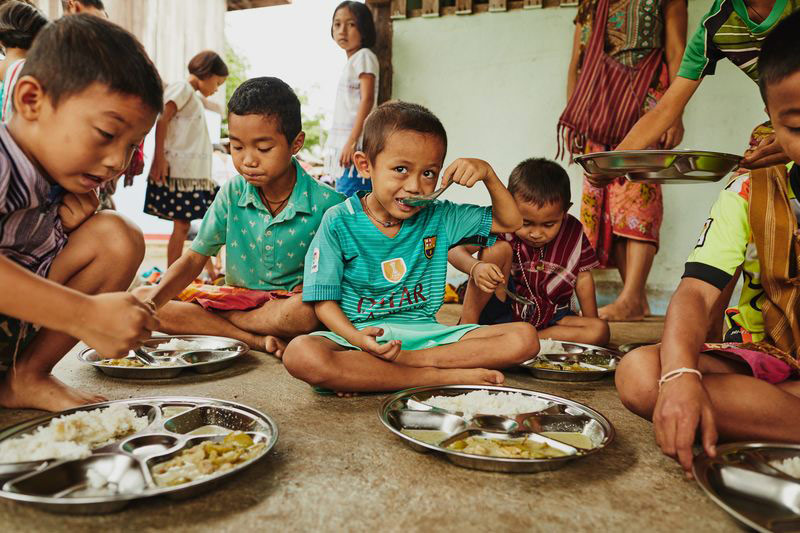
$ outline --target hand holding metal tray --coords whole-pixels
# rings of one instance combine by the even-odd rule
[[[741,156],[732,154],[708,151],[686,150],[631,150],[629,151],[619,151],[599,152],[577,156],[573,159],[581,165],[588,174],[603,175],[625,175],[629,181],[641,183],[678,184],[706,183],[719,181],[738,167]]]

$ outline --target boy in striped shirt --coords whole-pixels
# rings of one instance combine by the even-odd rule
[[[50,374],[57,362],[81,339],[106,356],[123,356],[158,326],[153,311],[130,294],[117,292],[128,288],[144,255],[144,243],[140,230],[115,213],[93,214],[98,203],[96,189],[125,170],[135,149],[151,128],[162,106],[162,84],[154,65],[132,35],[106,20],[86,15],[63,18],[40,31],[12,94],[15,111],[8,126],[0,126],[0,278],[5,283],[0,294],[0,406],[57,411],[103,400],[101,396],[69,387]]]
[[[460,243],[491,245],[495,239],[491,234],[513,231],[521,226],[521,217],[513,199],[487,162],[474,159],[458,159],[443,171],[442,186],[452,182],[469,187],[483,181],[492,199],[492,207],[460,205],[445,201],[422,207],[407,206],[402,199],[433,192],[443,165],[447,140],[443,125],[430,111],[418,105],[391,101],[372,111],[365,124],[363,150],[353,156],[359,174],[372,180],[373,192],[360,192],[327,212],[305,259],[303,301],[314,303],[318,318],[331,329],[296,338],[285,350],[284,363],[290,374],[311,384],[340,392],[381,391],[436,384],[501,384],[505,378],[498,370],[521,362],[537,354],[539,346],[535,329],[525,322],[493,326],[461,325],[449,328],[436,322],[435,315],[443,303],[448,249]]]

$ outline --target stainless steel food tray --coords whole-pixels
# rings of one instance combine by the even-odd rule
[[[274,421],[264,413],[237,403],[208,398],[174,396],[133,399],[99,403],[44,416],[0,430],[0,441],[21,436],[49,423],[53,418],[81,411],[88,411],[122,403],[141,416],[148,416],[149,423],[144,430],[126,436],[115,442],[94,450],[91,456],[85,459],[40,461],[27,463],[0,464],[0,479],[6,479],[0,490],[1,498],[27,503],[51,512],[83,514],[109,513],[122,509],[132,501],[157,496],[178,499],[188,498],[207,491],[266,457],[278,440],[278,428]],[[152,466],[169,459],[187,448],[206,440],[221,440],[223,436],[202,428],[211,425],[219,426],[234,431],[244,431],[256,442],[265,442],[263,454],[228,470],[178,486],[160,487],[155,484],[150,470]],[[112,495],[81,495],[90,479],[89,470],[94,470],[107,478],[116,480],[118,491]],[[199,427],[202,432],[193,434]]]
[[[685,150],[636,150],[632,151],[621,151],[599,152],[577,156],[573,159],[589,174],[625,174],[630,181],[645,183],[678,184],[717,182],[737,168],[741,159],[740,155],[707,151]]]
[[[582,382],[599,380],[614,374],[616,365],[621,358],[619,351],[591,345],[561,341],[549,341],[556,343],[569,353],[549,353],[545,350],[541,351],[536,357],[522,363],[521,366],[530,371],[533,376],[541,379],[557,381]],[[535,367],[537,360],[552,363],[584,363],[589,354],[596,354],[607,357],[615,362],[612,366],[601,365],[605,370],[595,370],[587,367],[582,371],[550,369]]]
[[[102,364],[101,361],[109,358],[99,355],[94,349],[86,349],[78,353],[79,360],[95,367],[98,371],[113,377],[131,379],[169,379],[177,377],[187,369],[203,374],[216,372],[234,364],[236,359],[249,352],[249,347],[244,343],[231,338],[197,335],[156,336],[144,342],[141,348],[137,350],[158,360],[172,363],[172,366],[153,366],[135,367],[113,366]],[[169,351],[157,350],[157,346],[174,338],[203,344],[202,349]],[[126,359],[137,359],[135,352],[130,352]]]
[[[615,429],[609,420],[602,414],[587,406],[562,397],[529,390],[495,386],[484,386],[454,385],[422,387],[401,391],[385,399],[381,405],[378,414],[381,423],[413,449],[421,453],[438,452],[456,465],[481,470],[512,473],[525,472],[535,472],[558,469],[568,462],[598,453],[609,445],[615,438]],[[403,429],[431,429],[441,431],[449,436],[443,442],[451,441],[458,436],[475,436],[491,438],[507,438],[503,434],[490,431],[479,431],[461,414],[427,407],[423,402],[432,396],[459,395],[484,389],[490,393],[509,392],[523,394],[549,403],[551,407],[548,411],[556,410],[564,415],[574,415],[576,421],[566,422],[558,415],[542,419],[541,431],[584,431],[589,424],[595,438],[595,447],[591,449],[580,449],[555,441],[556,448],[571,449],[571,455],[544,459],[503,458],[468,454],[413,438],[403,433]],[[554,441],[532,431],[537,440],[550,444]]]
[[[769,461],[800,457],[800,445],[777,443],[743,442],[717,446],[717,457],[711,458],[703,452],[694,459],[693,470],[695,479],[712,501],[741,523],[760,532],[779,531],[800,531],[800,480],[785,474],[769,465]]]

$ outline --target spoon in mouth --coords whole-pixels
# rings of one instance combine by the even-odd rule
[[[398,200],[403,204],[414,207],[421,207],[426,206],[434,202],[450,185],[453,182],[451,181],[444,186],[429,194],[425,195],[412,196]]]

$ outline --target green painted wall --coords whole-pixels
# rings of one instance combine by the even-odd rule
[[[518,161],[531,156],[554,157],[556,152],[556,123],[565,103],[566,72],[570,56],[575,8],[549,8],[436,18],[415,18],[394,22],[393,58],[394,74],[393,97],[423,104],[436,113],[447,128],[449,139],[448,162],[459,156],[481,157],[491,162],[501,177],[506,177]],[[739,153],[745,149],[751,129],[766,118],[756,85],[726,61],[719,65],[716,75],[705,80],[683,116],[687,132],[681,148],[705,149]],[[677,284],[683,271],[683,262],[694,244],[710,207],[723,185],[719,184],[665,186],[665,218],[661,233],[661,247],[650,278],[650,288],[657,301],[654,310],[663,310],[667,295]],[[486,190],[451,189],[445,196],[456,201],[488,203]],[[692,33],[711,2],[691,0],[689,28]],[[580,200],[581,176],[574,164],[570,169],[575,214]],[[599,275],[601,280],[618,281],[616,273],[609,272]]]

